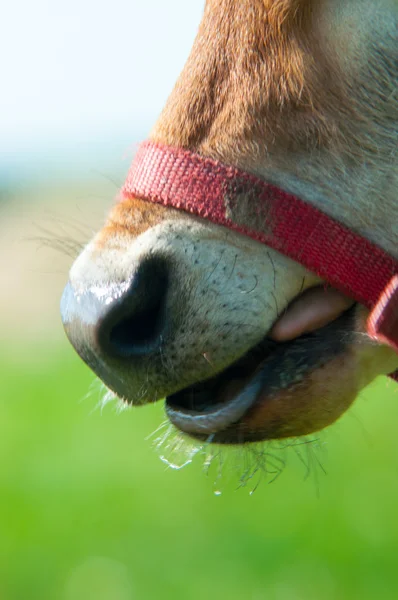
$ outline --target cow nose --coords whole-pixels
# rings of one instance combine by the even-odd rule
[[[75,290],[70,283],[65,288],[61,303],[61,314],[68,337],[81,355],[82,346],[87,346],[90,353],[98,354],[103,358],[111,358],[116,359],[147,355],[158,350],[162,342],[162,337],[167,326],[166,313],[166,303],[169,280],[169,268],[166,260],[152,257],[142,261],[129,281],[93,285],[87,290]]]

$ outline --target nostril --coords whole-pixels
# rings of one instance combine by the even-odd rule
[[[115,357],[127,357],[146,354],[159,348],[166,325],[166,300],[168,288],[168,267],[165,260],[150,258],[140,265],[133,278],[129,287],[115,303],[100,325],[98,333],[98,340],[100,345],[108,353]]]
[[[109,342],[119,355],[127,355],[139,353],[156,343],[163,327],[163,295],[158,299],[153,307],[139,310],[132,316],[123,319],[110,330],[109,337]]]

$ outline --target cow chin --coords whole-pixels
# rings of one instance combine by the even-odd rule
[[[347,410],[358,394],[377,374],[386,373],[396,365],[396,358],[389,348],[373,345],[364,332],[367,311],[359,305],[355,305],[337,319],[325,327],[286,343],[273,343],[264,339],[265,353],[258,363],[253,359],[253,373],[241,384],[233,377],[236,371],[242,371],[242,362],[250,363],[250,353],[215,378],[216,382],[196,384],[166,399],[166,412],[173,423],[184,432],[200,439],[222,444],[236,444],[301,436],[321,430],[334,422]],[[217,430],[213,414],[222,412],[224,423],[228,420],[228,404],[232,405],[232,412],[239,397],[243,408],[240,417]],[[206,387],[217,390],[222,399],[212,406],[204,401]],[[222,379],[226,380],[225,387],[227,391],[223,395]]]

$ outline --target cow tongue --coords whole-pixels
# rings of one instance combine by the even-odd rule
[[[354,301],[335,289],[322,287],[318,287],[307,290],[292,302],[283,314],[274,325],[269,335],[271,339],[281,342],[294,339],[303,334],[311,332],[324,326],[336,319],[342,313],[353,305]]]

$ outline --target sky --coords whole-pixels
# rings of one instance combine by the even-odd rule
[[[0,96],[0,180],[20,174],[28,178],[39,171],[42,177],[47,169],[49,175],[69,171],[84,172],[112,159],[117,161],[140,139],[145,137],[162,108],[187,57],[203,12],[204,0],[78,0],[14,0],[3,7],[0,34],[1,91]]]

